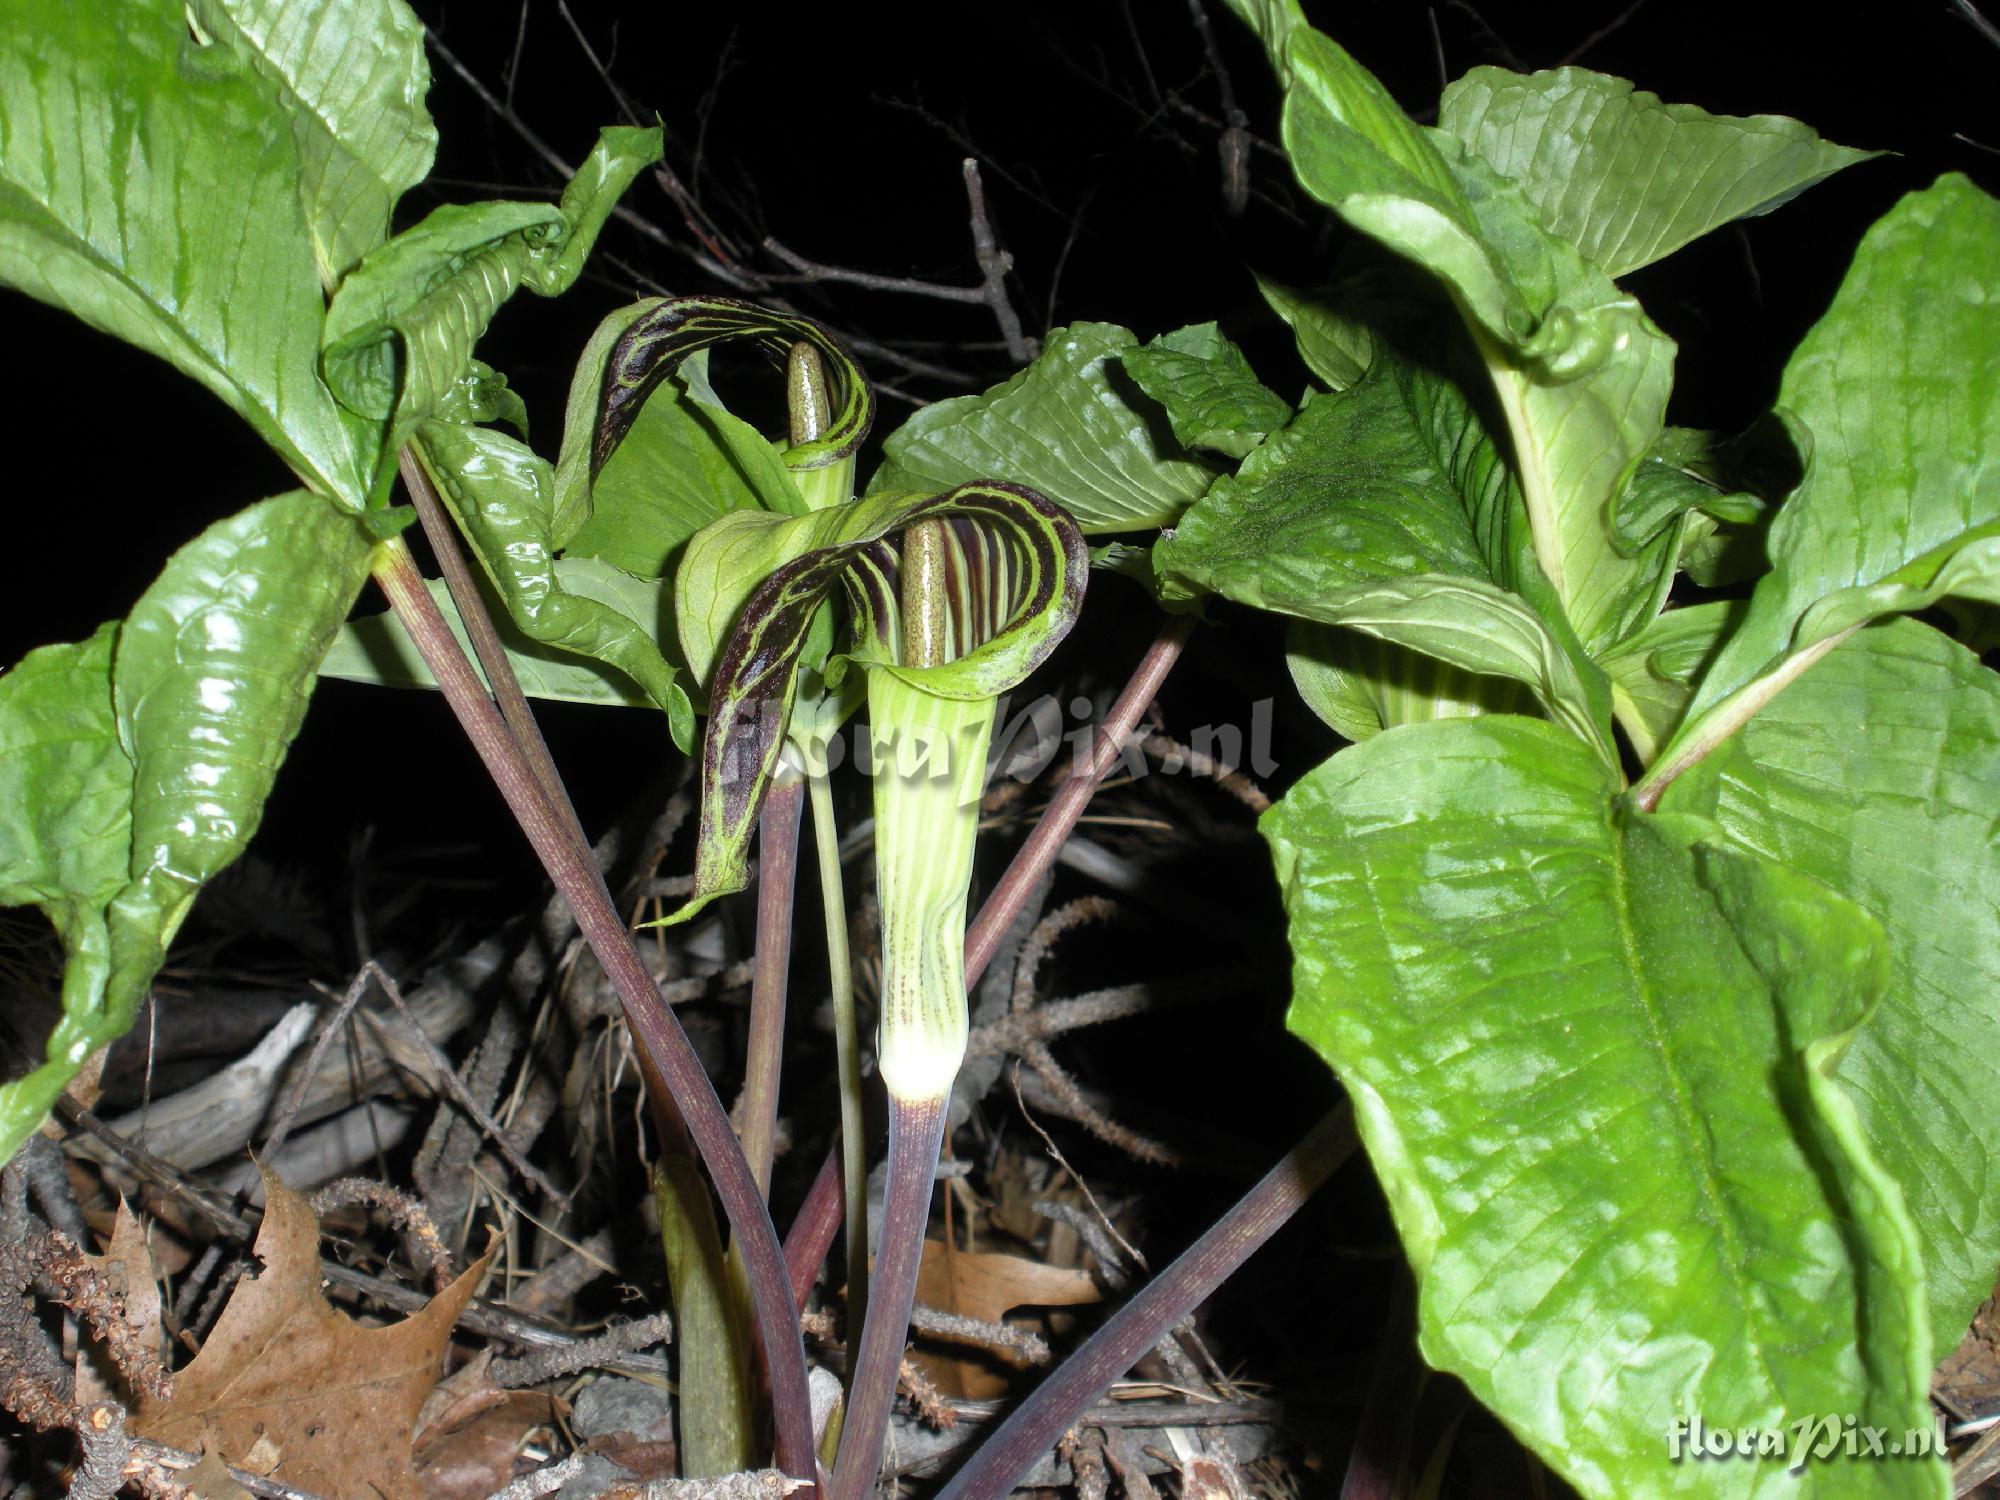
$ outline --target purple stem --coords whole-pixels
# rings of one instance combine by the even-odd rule
[[[879,1246],[871,1276],[869,1306],[854,1364],[838,1455],[829,1489],[831,1500],[860,1500],[872,1490],[880,1465],[899,1375],[925,1241],[934,1180],[943,1136],[948,1095],[930,1100],[903,1100],[889,1096],[888,1169]]]
[[[759,820],[759,865],[755,945],[743,1105],[742,1148],[753,1175],[767,1200],[773,1163],[785,1023],[799,829],[805,789],[803,778],[782,771],[770,786]]]
[[[789,1476],[810,1482],[817,1473],[803,1355],[781,1249],[766,1206],[714,1089],[681,1027],[661,996],[588,850],[569,835],[570,822],[557,813],[517,742],[453,636],[405,546],[395,541],[384,546],[373,574],[415,644],[478,755],[554,884],[567,900],[583,935],[618,993],[663,1136],[691,1135],[713,1179],[743,1254],[751,1286],[765,1377],[772,1394],[776,1460]]]
[[[975,984],[1036,883],[1055,860],[1101,780],[1117,760],[1125,744],[1185,646],[1197,620],[1191,614],[1172,615],[1140,661],[1097,733],[1088,761],[1065,780],[968,929],[964,959],[967,987]]]
[[[995,1500],[1007,1494],[1083,1412],[1270,1238],[1351,1153],[1356,1144],[1351,1107],[1344,1099],[1219,1221],[1124,1306],[1078,1350],[1069,1356],[982,1444],[942,1490],[936,1500]]]

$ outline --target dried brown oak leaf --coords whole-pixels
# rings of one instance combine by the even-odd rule
[[[84,1261],[104,1274],[112,1292],[118,1296],[121,1320],[131,1329],[134,1342],[159,1354],[164,1345],[160,1291],[147,1230],[121,1197],[106,1248],[101,1256],[84,1255]],[[79,1408],[109,1399],[130,1400],[130,1389],[99,1341],[86,1340],[77,1354],[75,1398]]]
[[[437,1384],[449,1332],[486,1272],[484,1258],[412,1317],[374,1329],[357,1324],[329,1304],[319,1290],[318,1222],[306,1203],[265,1172],[265,1218],[253,1248],[264,1269],[239,1283],[196,1358],[175,1376],[171,1401],[142,1403],[131,1431],[189,1451],[205,1446],[236,1466],[318,1494],[350,1500],[425,1500],[412,1471],[412,1432],[424,1400]]]
[[[915,1301],[929,1307],[991,1323],[1001,1323],[1014,1308],[1071,1306],[1100,1301],[1101,1293],[1088,1272],[1050,1266],[1036,1260],[1000,1253],[961,1250],[933,1238],[925,1242],[920,1267]],[[1009,1381],[988,1361],[977,1356],[950,1357],[925,1351],[914,1356],[918,1366],[945,1394],[986,1400],[1007,1390]]]

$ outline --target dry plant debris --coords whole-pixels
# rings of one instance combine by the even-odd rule
[[[453,1325],[486,1273],[483,1259],[415,1314],[389,1327],[364,1328],[333,1307],[319,1291],[318,1223],[307,1204],[267,1173],[265,1219],[254,1246],[264,1270],[240,1282],[196,1358],[175,1376],[172,1398],[143,1400],[132,1423],[133,1432],[186,1450],[206,1450],[243,1469],[328,1496],[379,1495],[385,1500],[425,1500],[412,1468],[412,1431],[424,1402],[438,1384],[443,1353]]]
[[[1022,1257],[993,1252],[958,1250],[939,1239],[926,1240],[917,1286],[916,1301],[927,1307],[996,1325],[1016,1308],[1073,1306],[1099,1301],[1102,1294],[1088,1271],[1055,1267]],[[924,1354],[915,1358],[921,1369],[946,1395],[982,1399],[1000,1395],[1009,1383],[983,1359]]]

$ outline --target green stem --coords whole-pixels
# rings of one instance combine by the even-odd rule
[[[842,868],[829,778],[823,773],[810,776],[808,783],[818,859],[831,990],[840,1098],[842,1185],[845,1206],[849,1328],[860,1328],[865,1312],[869,1279],[866,1204],[867,1144],[864,1119],[860,1051],[846,922]]]
[[[587,848],[578,847],[443,618],[405,544],[399,538],[382,544],[372,572],[553,883],[569,903],[580,930],[619,995],[654,1110],[668,1139],[684,1130],[693,1137],[721,1198],[748,1269],[765,1377],[772,1394],[776,1460],[788,1475],[810,1483],[817,1472],[804,1358],[782,1254],[769,1213],[714,1089],[684,1032],[662,997]]]
[[[742,1141],[745,1157],[763,1195],[768,1199],[773,1159],[787,1001],[787,990],[793,919],[799,826],[804,789],[799,771],[782,765],[769,790],[759,820],[759,866],[755,946],[742,1117]]]
[[[1716,704],[1691,725],[1677,733],[1632,793],[1634,803],[1641,811],[1652,812],[1671,783],[1725,742],[1792,682],[1861,627],[1856,624],[1784,659],[1777,668],[1755,679]]]

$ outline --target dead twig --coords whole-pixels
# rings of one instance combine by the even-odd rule
[[[1016,1364],[1039,1365],[1049,1362],[1051,1352],[1045,1340],[1030,1331],[1004,1323],[991,1322],[918,1304],[912,1308],[910,1327],[914,1332],[987,1349]]]
[[[671,1316],[663,1311],[628,1323],[618,1325],[595,1337],[580,1340],[566,1348],[543,1349],[519,1358],[494,1359],[490,1371],[496,1384],[503,1387],[521,1387],[600,1366],[657,1343],[670,1342],[674,1334]]]
[[[331,1210],[352,1205],[363,1205],[381,1210],[395,1230],[408,1232],[420,1247],[437,1287],[442,1290],[452,1279],[451,1255],[421,1198],[374,1179],[351,1177],[334,1181],[318,1191],[309,1201],[314,1214],[322,1219]]]
[[[1040,353],[1040,340],[1027,337],[1006,290],[1005,279],[1013,264],[1012,255],[1000,249],[989,218],[977,158],[968,155],[962,162],[976,260],[982,273],[982,297],[993,314],[1012,360],[1025,364]]]

